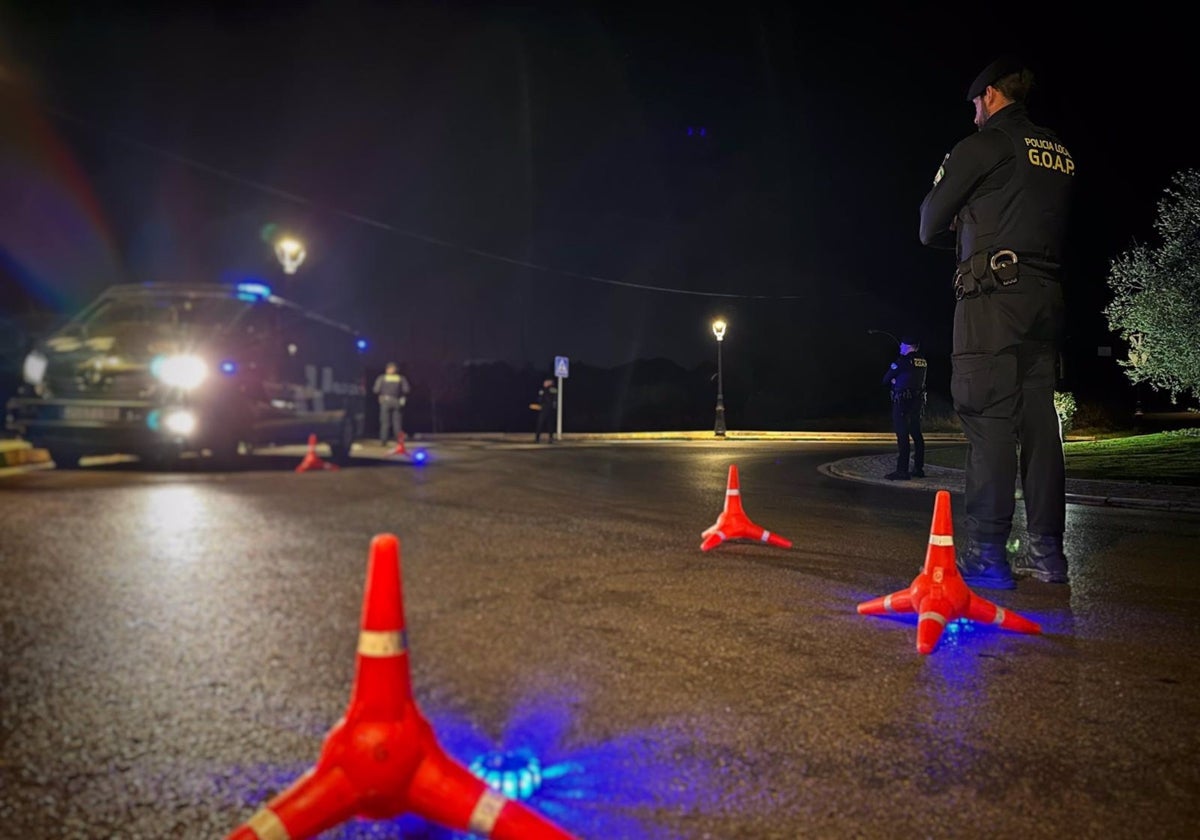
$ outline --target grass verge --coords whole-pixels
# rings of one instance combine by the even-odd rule
[[[1200,486],[1200,436],[1193,429],[1090,441],[1069,441],[1064,446],[1067,477],[1080,479],[1136,481],[1167,484]],[[952,446],[931,448],[927,451],[926,460],[929,464],[961,469],[965,463],[966,445],[957,444]]]

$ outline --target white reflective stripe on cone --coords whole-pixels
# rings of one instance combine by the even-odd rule
[[[471,832],[488,837],[494,828],[501,812],[508,800],[503,796],[490,788],[486,788],[481,795],[470,816],[468,828]]]
[[[261,840],[291,840],[290,835],[280,818],[272,810],[264,808],[258,812],[248,821],[247,825],[257,836]]]
[[[406,645],[403,632],[399,631],[360,631],[357,651],[360,655],[377,658],[384,658],[397,656],[405,653]]]

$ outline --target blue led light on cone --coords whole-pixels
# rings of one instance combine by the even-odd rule
[[[480,756],[471,763],[469,769],[490,787],[511,799],[526,800],[540,787],[542,780],[541,764],[533,754],[526,750],[517,750],[506,752],[491,752]]]

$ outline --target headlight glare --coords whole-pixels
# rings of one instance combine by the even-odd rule
[[[38,351],[33,351],[25,357],[22,370],[25,382],[32,385],[40,385],[43,381],[45,376],[47,365],[47,357]]]
[[[181,354],[177,355],[157,357],[151,364],[151,371],[156,377],[169,386],[187,390],[193,389],[202,383],[207,376],[208,370],[207,364],[200,357],[190,354]]]
[[[196,428],[196,418],[190,411],[182,410],[175,410],[166,414],[163,420],[163,425],[166,430],[174,434],[185,436],[190,435]]]

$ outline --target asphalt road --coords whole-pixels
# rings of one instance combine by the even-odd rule
[[[430,444],[428,464],[364,462],[340,471],[294,473],[299,457],[249,460],[243,472],[146,472],[130,467],[43,471],[0,479],[0,838],[221,838],[312,765],[350,696],[369,542],[380,532],[399,536],[414,696],[447,751],[464,763],[489,750],[531,748],[541,760],[544,780],[528,804],[580,838],[611,838],[1194,837],[1200,824],[1200,515],[1069,505],[1070,587],[1023,582],[1015,592],[978,592],[1042,624],[1044,635],[1030,637],[972,624],[946,634],[932,655],[916,653],[914,619],[859,616],[856,603],[909,586],[926,554],[934,494],[839,480],[819,470],[836,459],[890,450],[886,444],[714,441]],[[700,533],[722,512],[729,464],[738,464],[744,508],[754,522],[794,541],[791,549],[734,541],[702,553]],[[448,838],[449,831],[411,818],[347,823],[322,838]]]

